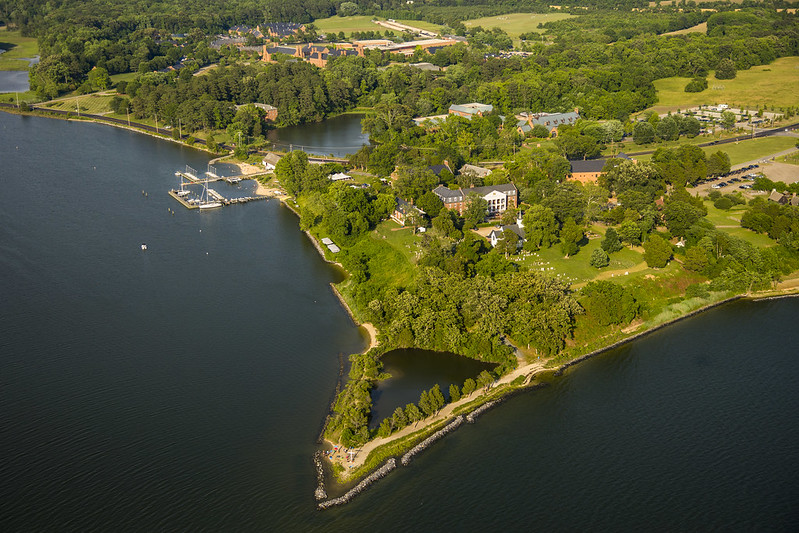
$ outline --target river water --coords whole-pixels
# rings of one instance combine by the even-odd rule
[[[205,214],[183,209],[165,193],[176,184],[173,172],[187,163],[201,170],[208,158],[198,151],[106,126],[0,114],[0,457],[0,530],[5,531],[304,531],[654,530],[795,531],[799,496],[799,363],[797,359],[799,299],[728,304],[577,366],[546,389],[518,395],[448,437],[344,507],[318,513],[313,505],[314,471],[310,457],[335,385],[339,354],[360,350],[365,343],[327,286],[338,274],[320,259],[290,213],[273,201],[226,207]]]

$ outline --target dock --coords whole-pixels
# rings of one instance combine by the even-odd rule
[[[265,200],[269,197],[263,196],[253,196],[233,198],[229,199],[225,198],[220,194],[209,188],[209,195],[224,206],[247,203],[249,202],[261,200]],[[173,189],[167,193],[182,205],[188,209],[199,209],[200,205],[199,201],[193,198],[189,199],[178,195],[178,191]]]

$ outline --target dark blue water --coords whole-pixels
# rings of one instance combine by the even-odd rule
[[[337,277],[319,258],[290,213],[272,201],[227,207],[208,213],[188,212],[165,194],[174,184],[173,172],[187,163],[202,169],[208,157],[191,149],[105,126],[0,114],[0,458],[0,531],[402,531],[653,530],[796,531],[799,494],[799,349],[799,300],[736,303],[722,307],[580,365],[546,389],[519,395],[454,433],[343,508],[317,513],[313,503],[314,471],[309,458],[335,384],[339,354],[359,350],[364,343],[326,285]]]

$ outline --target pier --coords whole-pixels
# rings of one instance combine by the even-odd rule
[[[269,197],[264,196],[242,197],[228,199],[217,193],[209,189],[209,195],[213,196],[215,200],[225,206],[237,204],[242,204],[254,201],[265,200]],[[188,209],[199,209],[201,203],[198,199],[182,197],[178,195],[178,190],[172,190],[168,191],[169,195],[179,202],[182,205]]]
[[[167,193],[187,209],[195,209],[219,207],[237,204],[242,204],[267,198],[263,196],[252,196],[232,198],[227,198],[217,191],[208,187],[209,182],[225,181],[231,184],[237,184],[244,179],[252,179],[254,175],[243,175],[223,177],[218,175],[214,166],[210,165],[201,179],[198,172],[187,164],[185,170],[174,172],[180,179],[180,189],[172,189]],[[204,191],[198,196],[190,194],[187,185],[201,185]]]

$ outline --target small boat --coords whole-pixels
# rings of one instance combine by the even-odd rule
[[[183,197],[186,196],[190,194],[190,191],[188,190],[182,189],[176,192],[179,197]]]
[[[143,251],[147,250],[147,245],[143,243],[142,245],[141,243],[141,248]]]
[[[215,208],[222,207],[222,203],[214,201],[210,201],[208,202],[200,203],[199,206],[200,209],[210,209]]]

